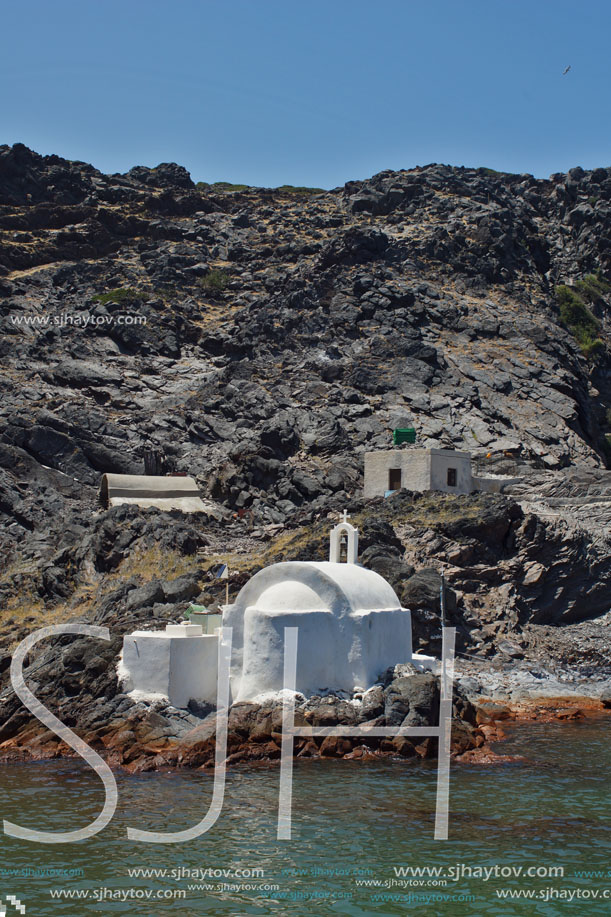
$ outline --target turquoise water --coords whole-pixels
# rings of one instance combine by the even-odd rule
[[[294,774],[293,839],[276,841],[278,768],[271,765],[230,770],[223,811],[213,830],[190,843],[178,845],[143,844],[126,840],[126,826],[162,831],[179,831],[198,821],[207,810],[213,778],[197,773],[118,776],[119,805],[113,822],[97,837],[78,844],[45,846],[3,837],[0,865],[0,896],[16,895],[26,907],[26,917],[109,915],[267,915],[380,915],[503,915],[610,914],[611,902],[593,896],[611,888],[609,825],[609,720],[567,725],[532,725],[515,728],[497,751],[526,755],[526,761],[498,766],[452,766],[449,841],[433,841],[436,762],[297,761]],[[23,826],[45,830],[72,830],[95,818],[104,799],[98,778],[78,762],[58,761],[0,768],[3,817]],[[534,891],[539,899],[499,899],[497,891]],[[51,891],[89,893],[88,901],[52,898]],[[167,870],[166,876],[129,876],[133,868]],[[419,878],[401,873],[401,868],[446,871]],[[78,871],[83,874],[46,876],[35,874],[44,869]],[[195,869],[226,870],[228,875],[195,876]],[[601,876],[577,876],[578,871],[600,871]],[[565,896],[579,890],[584,897],[570,901]],[[548,872],[526,878],[527,868]],[[522,876],[504,877],[510,869],[522,870]],[[9,904],[7,917],[18,912]]]

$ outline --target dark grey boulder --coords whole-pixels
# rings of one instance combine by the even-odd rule
[[[439,696],[439,687],[438,680],[431,674],[417,674],[411,676],[396,678],[384,692],[385,702],[385,714],[388,725],[423,726],[435,721],[434,718],[438,710]]]
[[[193,599],[201,593],[201,588],[199,584],[199,573],[193,574],[185,574],[171,581],[163,582],[161,585],[166,602],[171,603],[181,602]]]
[[[157,581],[153,581],[141,587],[134,589],[129,592],[126,604],[127,608],[131,610],[146,607],[151,607],[155,604],[165,601],[165,594],[161,583]]]

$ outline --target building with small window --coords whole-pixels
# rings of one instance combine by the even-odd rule
[[[470,453],[446,449],[404,448],[365,453],[364,462],[364,498],[385,495],[403,489],[414,491],[427,491],[432,490],[460,494],[467,494],[479,488],[472,477]]]

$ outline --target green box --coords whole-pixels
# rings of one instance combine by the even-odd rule
[[[410,428],[397,428],[393,430],[393,445],[400,445],[404,443],[415,443],[416,439],[416,430],[411,426]]]

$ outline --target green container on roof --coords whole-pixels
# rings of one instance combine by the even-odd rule
[[[185,613],[185,617],[189,618],[192,613],[199,614],[207,614],[208,610],[206,606],[197,604],[191,603],[189,607]]]
[[[393,445],[400,445],[404,443],[415,443],[416,439],[416,430],[412,427],[407,428],[397,428],[393,430]]]

